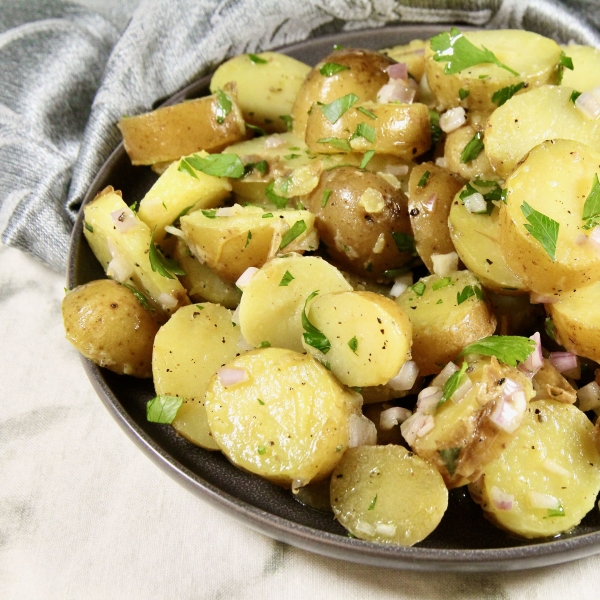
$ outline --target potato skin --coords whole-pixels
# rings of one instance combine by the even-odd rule
[[[381,277],[385,270],[399,268],[412,258],[412,251],[399,252],[391,232],[412,235],[405,194],[376,174],[353,167],[340,167],[323,173],[319,184],[308,199],[308,209],[316,215],[315,225],[321,240],[327,247],[333,263],[358,275],[369,278]],[[380,203],[374,211],[366,199],[370,195],[369,188],[382,197]],[[326,190],[332,190],[324,207],[323,196]]]
[[[67,338],[81,354],[103,367],[120,374],[125,374],[140,378],[148,378],[152,376],[151,362],[153,341],[159,327],[159,323],[151,312],[143,307],[130,290],[115,281],[106,279],[94,281],[78,287],[68,293],[63,300],[62,307],[63,319]]]
[[[303,139],[305,134],[308,112],[315,102],[328,103],[350,93],[356,94],[361,102],[376,100],[377,92],[388,82],[389,78],[386,69],[395,62],[383,54],[371,50],[355,49],[343,49],[332,53],[321,61],[313,68],[300,88],[292,109],[294,133]],[[319,70],[327,63],[335,63],[349,68],[329,77],[322,75]]]

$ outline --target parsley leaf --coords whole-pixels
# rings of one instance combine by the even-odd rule
[[[170,424],[174,419],[179,409],[183,402],[183,398],[166,395],[159,395],[147,402],[146,411],[147,420],[150,422],[165,424]]]
[[[520,83],[502,88],[496,91],[492,96],[492,102],[496,103],[498,107],[502,106],[507,101],[515,94],[520,90],[524,88],[526,83],[521,82]]]
[[[461,164],[465,164],[477,158],[483,149],[484,148],[483,137],[482,132],[478,131],[470,141],[466,145],[461,153],[460,158]]]
[[[465,99],[469,96],[470,92],[471,91],[461,88],[458,91],[458,93],[460,100],[464,100]]]
[[[244,248],[245,247],[247,247],[249,245],[250,241],[252,238],[252,232],[249,230],[247,233],[247,237]]]
[[[356,138],[361,137],[374,144],[376,136],[376,133],[375,129],[366,123],[359,123],[356,128],[355,133],[351,136],[351,140]]]
[[[454,285],[452,283],[452,278],[450,277],[444,277],[432,283],[432,288],[433,290],[437,290],[442,289],[450,285]]]
[[[278,117],[285,122],[287,132],[292,131],[293,125],[293,118],[289,115],[282,115]]]
[[[591,190],[585,201],[583,209],[582,218],[587,223],[582,227],[585,229],[590,229],[597,225],[597,222],[600,216],[600,184],[598,174],[595,174]]]
[[[430,171],[428,170],[424,172],[417,185],[417,187],[425,187],[427,183],[428,179],[430,175]]]
[[[570,96],[570,100],[574,105],[576,102],[576,101],[578,98],[582,93],[576,90],[573,90]]]
[[[434,52],[433,59],[437,62],[445,62],[444,74],[455,74],[475,65],[492,63],[516,76],[520,75],[508,66],[500,62],[494,53],[482,46],[482,49],[477,48],[473,43],[466,39],[460,31],[456,28],[451,28],[450,32],[444,32],[431,38],[430,44],[431,48]]]
[[[286,270],[279,284],[280,287],[287,287],[291,281],[295,279],[291,273],[287,270]]]
[[[367,510],[372,511],[370,510],[374,510],[377,500],[378,496],[377,493],[371,502]]]
[[[258,347],[261,348],[266,348],[271,347],[271,345],[269,341],[262,341],[259,345]]]
[[[186,274],[179,265],[176,260],[166,258],[158,249],[154,242],[154,233],[152,231],[149,249],[149,257],[151,268],[153,272],[158,272],[160,275],[169,279],[175,279],[175,275],[184,275]]]
[[[251,62],[255,64],[266,64],[269,62],[268,61],[260,57],[255,54],[249,53],[248,56]]]
[[[306,314],[306,307],[309,301],[317,295],[319,292],[318,290],[311,293],[308,297],[305,303],[301,318],[303,329],[304,329],[303,338],[307,345],[315,348],[325,354],[331,349],[331,344],[324,334],[313,325],[309,320]]]
[[[330,62],[325,64],[319,69],[320,74],[326,77],[330,77],[342,71],[349,70],[350,67],[336,63]]]
[[[211,219],[215,219],[216,217],[216,209],[209,209],[205,210],[201,210],[202,214],[207,218]]]
[[[548,517],[564,517],[565,515],[564,506],[559,501],[559,506],[555,509],[548,509]]]
[[[353,353],[357,354],[358,341],[355,335],[348,343],[349,348],[351,349]]]
[[[91,233],[95,232],[93,226],[87,223],[88,222],[84,220],[83,225],[84,223],[84,228],[90,232]]]
[[[357,110],[373,120],[377,119],[377,116],[372,112],[365,108],[361,106],[360,106],[356,108],[358,109]]]
[[[256,133],[259,137],[267,135],[266,131],[262,128],[253,124],[247,122],[246,121],[245,126]]]
[[[476,285],[469,285],[464,287],[462,291],[457,293],[457,305],[461,304],[471,297],[476,296],[480,300],[484,300],[482,289]]]
[[[518,362],[524,362],[534,350],[536,346],[535,342],[531,339],[519,336],[499,336],[493,335],[477,341],[465,347],[462,351],[459,356],[475,353],[487,356],[494,356],[500,361],[513,367],[516,367]]]
[[[536,239],[540,242],[544,249],[553,261],[555,260],[556,247],[559,229],[559,223],[551,218],[533,209],[526,201],[521,206],[521,211],[529,223],[524,225],[525,229]]]
[[[129,284],[125,283],[120,283],[125,287],[132,293],[144,308],[150,311],[156,310],[150,305],[146,296],[140,292],[133,286]]]
[[[438,404],[438,409],[446,400],[450,399],[459,387],[468,367],[468,363],[464,360],[460,369],[452,374],[445,383],[443,389],[443,394]]]
[[[335,100],[328,104],[325,104],[320,107],[326,118],[334,125],[340,117],[354,104],[358,101],[359,97],[352,93],[350,93]]]
[[[266,453],[266,449],[264,445],[260,445],[257,447],[257,451],[259,455],[263,455]]]
[[[411,288],[419,297],[423,296],[424,293],[426,289],[426,284],[421,281],[415,283]]]
[[[317,139],[317,143],[321,143],[328,144],[334,147],[344,151],[351,152],[352,149],[347,139],[336,137],[328,137],[324,138]]]
[[[181,160],[178,170],[183,170],[182,165],[186,164],[196,170],[212,176],[221,177],[226,177],[238,179],[244,175],[244,165],[237,154],[210,154],[204,157],[197,154],[193,154]]]
[[[359,166],[360,169],[365,169],[367,165],[375,154],[375,150],[370,150],[366,152],[365,153],[361,162]]]
[[[288,199],[278,195],[274,191],[274,181],[271,181],[266,188],[265,192],[267,199],[279,209],[284,209],[288,203]]]
[[[260,405],[262,406],[266,405],[264,404],[266,403],[259,398],[257,400]]]
[[[456,447],[454,448],[447,448],[438,450],[438,452],[445,465],[450,476],[453,476],[455,472],[458,465],[458,461],[460,453],[462,449],[461,447]]]
[[[219,89],[216,93],[216,98],[217,102],[216,109],[216,120],[218,124],[222,124],[225,120],[228,115],[231,111],[232,107],[232,101],[226,93]]]
[[[326,205],[333,190],[329,189],[325,189],[322,195],[321,206],[323,209]]]
[[[293,226],[283,235],[279,250],[283,249],[291,243],[295,239],[307,230],[307,226],[304,220],[300,220],[295,222]]]
[[[564,51],[562,51],[557,66],[557,82],[559,86],[562,82],[564,74],[564,69],[566,68],[570,70],[574,69],[572,58],[567,56]]]
[[[414,251],[415,247],[415,242],[414,237],[408,234],[401,232],[391,232],[392,237],[396,245],[397,249],[401,252]]]

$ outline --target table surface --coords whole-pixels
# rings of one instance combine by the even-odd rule
[[[0,599],[66,599],[125,598],[132,600],[149,598],[208,599],[382,599],[561,599],[576,591],[578,598],[598,598],[597,582],[600,555],[555,567],[500,574],[430,574],[362,566],[314,555],[274,541],[247,528],[179,486],[137,449],[107,412],[86,377],[78,355],[64,337],[60,308],[66,277],[53,272],[17,250],[0,246],[0,453]]]

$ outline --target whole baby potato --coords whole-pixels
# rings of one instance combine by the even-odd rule
[[[356,95],[361,103],[367,101],[376,101],[378,90],[390,80],[386,70],[395,61],[376,51],[360,49],[343,49],[334,52],[317,64],[311,71],[300,88],[292,109],[293,127],[294,133],[304,140],[308,113],[314,103],[319,102],[326,104],[348,94],[352,93]],[[330,75],[321,73],[324,66],[332,63],[345,68]]]
[[[159,323],[152,313],[143,306],[129,289],[113,280],[106,279],[93,281],[78,287],[67,293],[62,302],[62,313],[67,338],[81,354],[99,365],[117,373],[130,375],[141,378],[148,378],[152,376],[151,366],[153,341],[159,327]]]
[[[308,209],[316,215],[315,226],[322,242],[326,245],[333,263],[358,275],[371,278],[380,276],[387,270],[400,268],[413,257],[413,241],[405,194],[378,174],[347,166],[323,172],[319,183],[308,199]]]

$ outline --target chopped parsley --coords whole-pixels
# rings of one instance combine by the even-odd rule
[[[544,322],[544,328],[546,333],[552,340],[556,341],[556,329],[552,319],[553,318],[547,317]]]
[[[150,305],[146,296],[140,292],[133,286],[129,284],[125,283],[120,283],[125,287],[132,293],[144,308],[150,311],[156,310]]]
[[[285,123],[287,132],[292,131],[293,125],[293,119],[294,118],[289,115],[280,115],[279,118]]]
[[[323,209],[326,205],[333,190],[329,189],[325,189],[323,192],[321,202],[321,206]]]
[[[271,345],[269,341],[262,341],[259,345],[258,347],[261,348],[266,348],[271,347]]]
[[[259,455],[263,455],[266,453],[266,449],[264,445],[260,445],[257,447],[257,451]]]
[[[238,156],[234,154],[210,154],[203,157],[197,154],[194,154],[182,159],[178,168],[179,171],[185,171],[189,174],[193,174],[193,177],[198,178],[193,169],[212,176],[221,177],[228,177],[238,179],[244,176],[245,169],[244,165]]]
[[[477,341],[465,347],[460,354],[460,356],[474,353],[489,356],[494,356],[500,361],[513,367],[516,367],[518,362],[524,362],[535,349],[536,345],[534,341],[528,338],[517,336],[499,336],[493,335]]]
[[[263,402],[259,397],[257,400],[260,405],[264,406],[265,404],[264,400]]]
[[[455,472],[458,465],[458,461],[460,453],[462,449],[461,447],[457,447],[453,448],[448,448],[442,449],[438,451],[442,460],[443,461],[450,476],[453,476]]]
[[[451,277],[444,277],[432,283],[432,288],[433,290],[437,290],[442,289],[450,285],[453,285]]]
[[[553,261],[555,260],[556,248],[559,229],[559,223],[551,218],[533,209],[526,201],[521,206],[521,210],[528,222],[524,227],[534,238],[540,242],[544,249]]]
[[[566,68],[570,70],[574,69],[572,58],[566,55],[564,51],[562,51],[557,66],[557,82],[559,86],[562,82],[564,74],[564,69]]]
[[[292,153],[293,154],[284,155],[284,159],[288,160],[292,160],[299,157],[300,155]]]
[[[211,219],[215,219],[216,217],[216,209],[209,209],[205,210],[201,210],[202,214],[207,218]]]
[[[307,228],[306,222],[304,220],[300,220],[295,222],[293,226],[283,235],[279,250],[283,249],[291,243],[295,239],[305,232]]]
[[[465,164],[472,161],[476,159],[484,148],[483,137],[483,132],[478,131],[470,141],[466,145],[461,153],[460,158],[461,164]]]
[[[430,176],[430,171],[428,170],[424,172],[417,185],[417,187],[425,187]]]
[[[304,308],[301,316],[301,320],[304,331],[303,338],[306,344],[317,349],[325,355],[331,349],[331,345],[327,337],[310,322],[306,313],[306,307],[309,301],[319,293],[318,289],[310,294],[305,302]]]
[[[585,222],[584,229],[591,229],[600,224],[600,184],[598,174],[595,174],[591,190],[585,201],[583,209],[582,218]]]
[[[480,300],[485,300],[481,287],[474,285],[467,285],[461,291],[457,293],[457,305],[460,305],[471,297],[476,296]]]
[[[391,232],[391,235],[396,245],[397,249],[401,252],[413,252],[415,249],[415,242],[414,237],[408,234],[401,232]]]
[[[268,213],[264,213],[261,218],[273,218],[274,214],[270,212]]]
[[[326,77],[330,77],[342,71],[349,70],[350,67],[336,63],[328,62],[323,65],[319,70],[320,74]]]
[[[354,354],[357,354],[358,341],[355,335],[348,343],[349,348],[351,349]]]
[[[287,287],[291,281],[295,279],[291,273],[287,270],[286,270],[279,284],[280,287]]]
[[[494,64],[516,76],[520,74],[498,60],[494,53],[484,47],[481,49],[477,48],[473,43],[466,39],[458,29],[453,27],[450,31],[441,33],[431,38],[430,45],[434,53],[433,58],[436,62],[445,62],[444,74],[456,74],[470,67],[481,64]]]
[[[250,53],[249,52],[248,57],[252,63],[257,64],[266,64],[269,62],[268,61],[260,57],[255,54]]]
[[[268,164],[266,160],[262,160],[255,163],[253,162],[246,163],[244,166],[244,176],[248,175],[253,169],[259,172],[263,175],[265,175],[268,169]]]
[[[377,493],[371,502],[367,510],[372,511],[370,510],[374,510],[377,500],[378,496]]]
[[[440,115],[437,111],[429,109],[429,113],[430,125],[431,134],[432,146],[436,145],[443,132],[439,125]]]
[[[256,133],[258,137],[266,136],[267,132],[262,128],[256,125],[247,122],[246,121],[245,126]]]
[[[216,109],[216,120],[218,124],[222,124],[225,120],[228,115],[231,111],[232,107],[232,101],[226,93],[219,89],[216,93],[216,98],[217,102]]]
[[[445,402],[452,397],[459,387],[465,374],[468,367],[468,363],[464,360],[460,369],[452,374],[445,383],[443,387],[443,394],[438,404],[438,408]]]
[[[496,103],[498,107],[502,106],[505,103],[514,95],[520,90],[524,88],[526,83],[522,82],[514,85],[510,85],[500,89],[495,92],[492,96],[492,102]]]
[[[146,403],[146,415],[149,422],[168,424],[172,423],[179,409],[183,402],[183,398],[166,395],[159,395]]]
[[[375,150],[370,150],[366,152],[365,153],[361,162],[359,166],[360,169],[365,169],[367,165],[375,154]]]
[[[284,197],[280,196],[274,192],[274,181],[272,181],[266,186],[265,192],[267,199],[279,209],[284,209],[288,203],[288,199]]]
[[[371,119],[375,120],[377,117],[374,113],[365,108],[361,106],[357,107],[357,110],[365,115]]]
[[[582,93],[576,90],[573,90],[570,96],[570,100],[574,105],[576,102],[576,101]]]
[[[154,233],[152,231],[149,249],[149,259],[152,271],[157,272],[162,276],[171,279],[176,279],[175,275],[184,275],[186,274],[179,265],[176,260],[166,258],[158,249],[154,242]]]
[[[351,136],[351,140],[356,138],[361,137],[374,144],[376,136],[376,132],[374,128],[366,123],[359,123],[356,128],[355,133]]]
[[[353,151],[347,139],[336,137],[327,137],[325,138],[321,138],[317,140],[317,143],[329,144],[335,148],[348,152]]]
[[[88,223],[84,219],[83,225],[84,223],[84,228],[91,233],[95,232],[93,226]]]
[[[249,244],[252,238],[252,233],[250,230],[247,232],[247,236],[244,248],[246,248]]]
[[[461,88],[458,90],[458,94],[461,101],[465,99],[469,96],[470,92],[471,91]]]
[[[320,107],[326,118],[334,125],[339,119],[351,106],[357,102],[359,98],[354,93],[350,93],[335,100],[328,104],[325,104]]]
[[[548,509],[548,517],[564,517],[565,513],[564,508],[561,502],[559,502],[559,506],[555,509]]]
[[[410,288],[420,297],[423,296],[424,293],[426,289],[426,285],[424,282],[420,281],[416,283]]]

